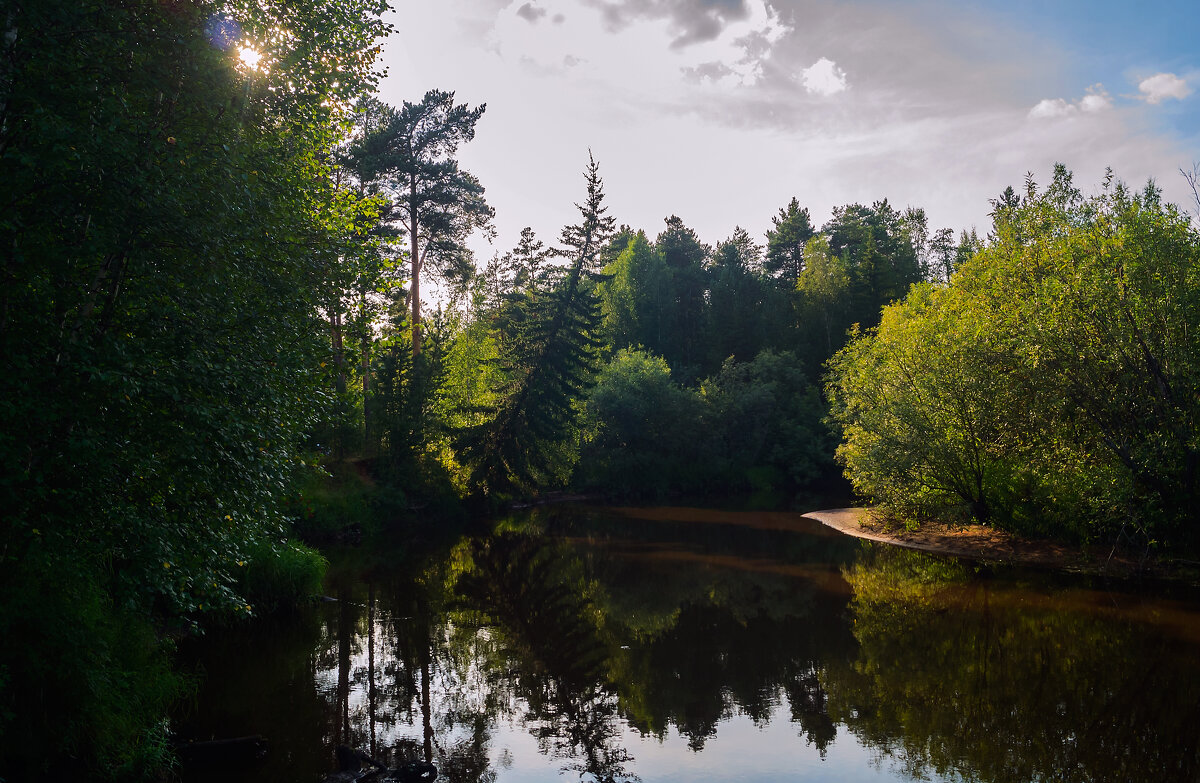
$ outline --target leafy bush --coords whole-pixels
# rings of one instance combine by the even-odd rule
[[[861,335],[832,360],[828,391],[845,439],[837,454],[857,488],[882,503],[909,512],[939,514],[960,512],[1019,531],[1107,539],[1134,534],[1140,543],[1200,544],[1194,509],[1200,498],[1200,358],[1195,336],[1200,329],[1200,235],[1179,210],[1162,203],[1153,184],[1137,194],[1109,180],[1101,194],[1085,200],[1061,166],[1043,193],[1030,182],[1025,198],[998,206],[992,240],[941,288],[915,287],[904,302],[886,309],[879,328]]]
[[[763,351],[752,362],[727,361],[722,370],[697,390],[681,387],[671,379],[671,371],[665,360],[641,350],[622,350],[603,370],[583,409],[586,435],[577,482],[621,495],[661,496],[673,492],[723,494],[796,488],[815,480],[831,467],[832,441],[821,421],[825,411],[817,389],[806,379],[794,354]]]
[[[914,287],[904,302],[884,308],[880,328],[854,340],[832,360],[829,391],[834,418],[842,423],[845,439],[836,452],[858,492],[903,515],[916,518],[952,513],[985,521],[1012,521],[1021,488],[1031,476],[1011,454],[1018,444],[1004,419],[1021,406],[1010,378],[1013,363],[1003,358],[1003,346],[978,324],[959,288]],[[1010,439],[1008,452],[1002,445]]]
[[[708,451],[705,434],[701,428],[701,401],[699,395],[672,382],[670,369],[664,359],[640,350],[622,350],[601,372],[584,408],[585,428],[588,434],[583,445],[578,480],[588,487],[597,487],[619,495],[661,495],[671,491],[698,489],[709,469],[703,460]]]
[[[253,548],[239,577],[239,592],[252,610],[262,613],[285,609],[319,594],[328,564],[327,560],[318,552],[300,543],[286,541],[281,543],[265,542]]]
[[[832,468],[831,456],[834,445],[822,420],[826,413],[819,389],[808,380],[797,357],[789,352],[778,353],[769,350],[760,352],[751,362],[737,363],[728,360],[718,374],[704,382],[702,390],[705,407],[705,428],[715,440],[711,459],[727,487],[740,491],[783,487],[794,488],[812,483]]]
[[[107,601],[101,579],[39,555],[11,568],[9,574],[19,579],[0,604],[0,736],[0,780],[86,779],[91,780],[152,780],[170,763],[163,716],[173,700],[183,694],[187,682],[171,671],[167,654],[148,619]]]
[[[376,519],[374,508],[376,489],[359,472],[354,463],[339,462],[328,465],[326,475],[311,473],[298,496],[291,504],[292,526],[295,534],[309,541],[318,541],[336,537],[351,529],[365,530],[371,527]]]

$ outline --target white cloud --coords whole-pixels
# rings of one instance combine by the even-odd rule
[[[1088,88],[1087,95],[1080,99],[1077,104],[1082,112],[1097,112],[1111,109],[1113,106],[1112,100],[1110,96],[1100,83]]]
[[[1043,99],[1030,110],[1028,116],[1035,119],[1045,119],[1071,116],[1080,113],[1095,113],[1105,111],[1114,107],[1111,97],[1101,84],[1095,84],[1088,88],[1086,95],[1074,102],[1069,102],[1061,98]]]
[[[1058,98],[1056,99],[1043,99],[1030,110],[1029,116],[1033,118],[1050,118],[1067,116],[1075,112],[1076,108],[1063,99]]]
[[[896,206],[923,206],[935,226],[987,226],[988,200],[1032,170],[1042,182],[1057,160],[1075,170],[1081,187],[1097,183],[1108,166],[1133,186],[1156,176],[1170,201],[1190,198],[1175,172],[1195,143],[1152,132],[1144,94],[1110,96],[1099,84],[1084,92],[1047,88],[1068,81],[1059,46],[1038,49],[1026,41],[1015,58],[1012,31],[977,22],[975,11],[946,12],[959,24],[949,44],[944,25],[902,9],[829,0],[805,0],[802,15],[799,0],[739,0],[746,13],[719,17],[720,29],[672,47],[690,29],[673,9],[710,7],[727,0],[620,0],[626,24],[606,27],[598,0],[398,0],[397,22],[425,32],[408,40],[398,35],[388,46],[386,101],[417,100],[430,86],[456,90],[458,101],[489,104],[474,141],[461,148],[461,164],[480,178],[497,213],[498,244],[475,248],[480,260],[515,243],[520,227],[530,225],[549,243],[561,225],[575,220],[581,169],[590,146],[602,168],[612,213],[618,220],[656,233],[665,215],[678,214],[707,241],[716,242],[740,223],[760,239],[778,208],[796,195],[821,224],[835,205],[887,198]],[[533,25],[527,17],[540,8],[550,10]],[[1179,72],[1195,88],[1200,76]]]
[[[832,61],[822,56],[816,63],[801,72],[801,78],[808,92],[824,96],[834,95],[847,89],[846,73]]]
[[[1142,80],[1138,87],[1144,98],[1149,104],[1157,104],[1167,99],[1182,100],[1193,92],[1185,79],[1179,77],[1172,73],[1160,73]]]

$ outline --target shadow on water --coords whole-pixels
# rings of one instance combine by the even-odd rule
[[[212,636],[184,652],[207,676],[197,704],[175,720],[181,739],[264,734],[272,744],[260,767],[222,770],[218,779],[320,781],[333,767],[335,745],[348,744],[392,765],[408,760],[433,761],[447,781],[626,780],[839,780],[1100,781],[1200,779],[1200,605],[1193,596],[1151,597],[1086,580],[1022,572],[872,545],[842,536],[792,514],[674,509],[605,509],[563,506],[537,509],[500,521],[490,535],[465,538],[417,565],[377,552],[372,564],[335,567],[328,589],[336,599],[291,619]],[[211,771],[189,771],[185,780],[216,780]]]

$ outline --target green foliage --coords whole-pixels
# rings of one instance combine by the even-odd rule
[[[705,438],[701,428],[701,399],[696,392],[681,387],[673,381],[666,360],[643,351],[622,350],[601,371],[588,397],[584,410],[584,425],[587,436],[581,450],[580,467],[576,480],[587,486],[602,487],[608,492],[626,496],[648,495],[661,496],[673,491],[698,491],[704,472],[703,460],[694,458],[705,452],[697,444]]]
[[[713,439],[712,461],[726,491],[796,488],[813,482],[829,473],[832,444],[821,421],[825,413],[818,387],[810,382],[794,354],[763,351],[750,362],[727,361],[721,371],[703,383],[702,392],[706,409],[704,428]]]
[[[446,421],[449,428],[459,429],[480,423],[483,419],[483,411],[493,411],[498,402],[496,391],[502,377],[498,365],[500,340],[492,331],[490,322],[480,319],[475,319],[458,330],[451,340],[444,362],[446,377],[441,393],[437,399],[438,415]]]
[[[614,261],[604,268],[606,278],[598,285],[604,316],[604,333],[606,341],[615,349],[630,348],[638,345],[651,346],[662,345],[667,327],[664,321],[669,294],[670,281],[669,272],[661,257],[650,244],[644,232],[639,231],[630,240]]]
[[[716,368],[731,357],[739,361],[750,361],[760,350],[770,345],[769,334],[771,293],[777,293],[756,271],[760,264],[761,249],[744,229],[736,227],[732,235],[715,249],[710,270],[708,356],[705,365],[707,369]]]
[[[808,210],[793,199],[772,218],[774,228],[768,231],[765,256],[753,282],[758,283],[757,343],[750,355],[764,348],[795,352],[814,375],[844,343],[847,331],[856,323],[865,328],[877,324],[881,307],[905,295],[909,285],[935,276],[934,258],[945,243],[943,233],[932,243],[927,234],[927,219],[919,207],[897,212],[885,199],[869,206],[853,204],[835,208],[831,219],[818,231],[812,225]],[[744,328],[746,313],[735,319],[714,319],[714,340],[720,341],[722,330]],[[719,289],[714,281],[714,297]],[[741,359],[748,353],[742,348]]]
[[[809,334],[816,338],[811,341],[822,348],[824,357],[831,357],[843,343],[851,295],[851,279],[846,257],[833,254],[826,236],[818,235],[808,240],[804,248],[805,265],[796,282],[800,311],[808,313],[812,321]]]
[[[1008,431],[1003,421],[1019,403],[1006,381],[1006,362],[993,342],[995,336],[970,317],[969,303],[958,288],[934,288],[927,285],[915,288],[903,303],[885,307],[880,327],[867,337],[854,340],[831,361],[829,393],[833,417],[843,425],[844,440],[837,453],[857,491],[903,514],[919,516],[963,504],[966,514],[990,522],[994,514],[1011,515],[1014,503],[1010,490],[1014,462],[1004,454]]]
[[[885,199],[869,207],[853,204],[834,209],[833,216],[822,230],[829,238],[829,251],[842,258],[851,280],[851,302],[850,323],[858,323],[866,327],[876,324],[881,307],[904,296],[911,284],[922,281],[923,276],[909,224]]]
[[[1200,326],[1200,235],[1174,207],[1162,204],[1153,185],[1136,194],[1109,180],[1101,194],[1086,199],[1072,186],[1070,174],[1059,166],[1049,187],[1040,194],[1031,181],[1021,202],[998,207],[996,228],[988,246],[960,267],[947,289],[916,288],[904,303],[887,309],[880,327],[847,347],[831,364],[829,392],[846,439],[838,454],[859,489],[902,510],[934,512],[951,505],[964,505],[976,517],[1024,530],[1092,537],[1136,534],[1137,541],[1195,546],[1194,508],[1200,489],[1198,439],[1200,366],[1194,337]]]
[[[460,169],[455,158],[459,145],[474,139],[475,125],[486,109],[484,104],[474,108],[454,102],[454,93],[430,89],[419,103],[404,102],[398,110],[376,102],[371,104],[378,119],[348,151],[347,164],[370,192],[384,196],[383,222],[395,224],[407,237],[410,263],[410,323],[414,356],[422,349],[420,283],[427,262],[450,281],[461,283],[471,276],[472,266],[466,238],[475,228],[489,232],[493,211],[483,198],[484,188],[473,174]]]
[[[33,526],[86,559],[111,557],[127,592],[121,600],[145,601],[158,592],[183,612],[234,597],[209,590],[257,526],[278,524],[279,506],[299,456],[295,444],[319,405],[314,372],[322,351],[313,318],[322,292],[322,264],[347,239],[340,198],[331,188],[325,159],[337,129],[335,109],[322,103],[341,94],[294,95],[289,91],[335,82],[330,59],[339,60],[338,84],[365,87],[371,75],[349,61],[368,54],[357,35],[377,28],[365,18],[342,32],[315,27],[321,9],[309,8],[288,24],[313,33],[302,54],[261,44],[267,64],[298,56],[288,71],[240,74],[230,55],[209,43],[207,9],[197,6],[177,15],[153,3],[92,14],[86,3],[44,28],[36,16],[14,22],[28,67],[14,77],[2,166],[13,201],[3,226],[7,276],[2,343],[14,369],[4,377],[5,502],[13,521],[8,556],[20,556]],[[44,89],[46,64],[79,70],[70,89],[112,94],[97,104]],[[63,50],[41,30],[74,36],[75,46]],[[268,9],[248,10],[243,26],[252,33]],[[163,34],[142,40],[149,19],[162,26]],[[348,23],[374,8],[344,7]],[[344,48],[357,40],[365,50]]]
[[[460,442],[464,460],[471,470],[472,485],[488,495],[513,491],[528,492],[540,486],[564,482],[574,457],[574,444],[569,441],[576,417],[575,401],[590,384],[599,348],[600,306],[593,282],[605,238],[612,232],[613,219],[605,215],[602,184],[595,161],[591,159],[585,175],[588,195],[580,209],[582,222],[563,229],[561,240],[571,261],[554,285],[543,291],[536,288],[514,296],[501,316],[500,332],[505,336],[500,346],[500,365],[504,378],[497,395],[501,401],[493,417],[464,430]]]
[[[599,284],[604,314],[604,335],[614,350],[643,348],[666,359],[678,378],[691,383],[717,370],[730,355],[747,362],[762,348],[775,344],[780,336],[778,304],[790,309],[786,294],[780,298],[778,288],[762,277],[760,267],[761,249],[741,227],[713,252],[677,216],[672,216],[653,245],[642,232],[631,233],[626,245],[605,268],[607,279]],[[786,313],[781,321],[791,323],[791,315]]]
[[[683,388],[673,381],[666,360],[643,351],[621,351],[601,372],[584,405],[585,435],[576,480],[583,485],[626,496],[664,496],[671,493],[726,494],[767,490],[792,491],[829,473],[832,442],[821,422],[824,412],[818,389],[807,380],[795,355],[764,351],[749,362],[727,361],[719,372],[696,389]]]
[[[549,272],[548,263],[553,254],[536,236],[532,228],[528,226],[522,229],[518,244],[504,259],[511,287],[516,290],[525,290],[538,287],[544,283],[544,278]]]
[[[765,251],[739,226],[728,239],[711,249],[675,215],[653,243],[631,229],[608,251],[607,278],[599,286],[604,316],[604,336],[613,350],[644,349],[667,360],[677,380],[690,386],[718,372],[727,358],[749,363],[762,350],[796,353],[812,375],[844,344],[847,330],[854,324],[875,325],[881,306],[903,295],[909,285],[933,274],[947,252],[953,265],[968,244],[947,244],[945,231],[930,241],[924,212],[916,208],[897,213],[885,200],[868,207],[853,204],[836,210],[833,219],[817,234],[808,213],[794,198],[773,220]]]
[[[140,613],[111,605],[101,573],[85,573],[77,564],[60,562],[44,546],[7,569],[21,587],[8,587],[0,606],[0,635],[4,639],[3,670],[11,675],[0,686],[0,777],[10,780],[80,779],[151,780],[171,764],[164,716],[171,703],[185,692],[186,682],[171,672],[168,657],[150,621]]]
[[[258,543],[246,553],[248,558],[238,575],[238,590],[247,602],[247,610],[259,614],[288,609],[319,594],[328,564],[326,560],[319,552],[297,542],[289,541],[275,542],[266,541]]]
[[[797,198],[792,198],[786,208],[781,208],[776,216],[772,217],[773,229],[767,231],[767,247],[764,268],[769,275],[780,281],[785,289],[794,288],[806,264],[805,245],[815,235],[808,209],[800,207]]]
[[[54,758],[53,738],[69,734],[70,754],[97,776],[116,774],[160,722],[155,656],[118,648],[114,640],[155,614],[197,623],[211,612],[241,606],[234,575],[249,546],[281,529],[294,474],[306,459],[300,445],[324,404],[319,365],[328,356],[316,313],[328,300],[332,265],[355,242],[364,208],[353,194],[338,190],[328,161],[343,132],[343,108],[378,78],[371,70],[377,40],[386,30],[377,0],[333,0],[294,6],[255,3],[34,2],[6,5],[0,163],[5,202],[0,226],[0,351],[7,363],[0,385],[0,502],[7,518],[0,532],[0,613],[26,621],[36,614],[22,596],[36,595],[64,631],[23,641],[0,651],[0,665],[10,673],[1,697],[27,739],[15,752]],[[245,43],[262,55],[257,71],[238,63],[238,48]],[[51,712],[38,693],[79,693]],[[25,564],[46,568],[55,581],[32,580]]]
[[[984,247],[974,228],[969,232],[961,230],[957,244],[954,240],[954,235],[952,229],[944,228],[936,232],[928,242],[926,260],[926,279],[948,282],[956,270],[977,252]],[[1007,188],[1010,193],[1013,189]]]
[[[692,381],[703,374],[709,328],[706,297],[709,280],[706,263],[711,249],[702,243],[694,231],[686,226],[680,218],[673,215],[666,219],[666,229],[658,235],[655,245],[669,274],[668,297],[660,316],[664,322],[660,343],[648,343],[647,347],[661,353],[681,377]]]
[[[437,410],[437,400],[444,383],[445,372],[443,343],[435,328],[425,335],[426,350],[413,354],[405,337],[397,334],[388,340],[377,364],[375,393],[372,405],[382,451],[380,475],[390,483],[399,486],[418,484],[428,452],[443,439],[442,423]]]
[[[314,470],[307,476],[291,506],[291,533],[311,542],[335,538],[349,530],[366,530],[372,527],[375,519],[374,504],[376,490],[359,472],[366,469],[362,462],[331,462],[320,472]]]

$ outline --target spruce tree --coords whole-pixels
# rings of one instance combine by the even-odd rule
[[[500,362],[506,378],[495,417],[462,433],[461,448],[475,486],[486,495],[502,492],[530,492],[550,482],[570,465],[572,449],[568,441],[575,415],[573,403],[591,384],[601,343],[598,334],[602,315],[593,282],[599,277],[600,252],[615,223],[603,205],[603,189],[596,162],[590,155],[585,175],[588,198],[578,206],[582,220],[563,229],[559,254],[569,259],[547,286],[514,295],[498,323],[502,334]]]

